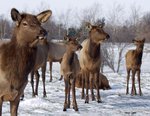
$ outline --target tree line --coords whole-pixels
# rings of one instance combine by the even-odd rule
[[[80,13],[73,11],[75,10],[70,9],[56,18],[57,17],[52,17],[52,19],[47,22],[44,26],[48,32],[48,38],[49,40],[53,39],[62,40],[68,28],[73,28],[77,31],[81,31],[80,41],[82,42],[87,36],[87,31],[84,26],[86,21],[87,22],[91,22],[93,24],[98,24],[101,19],[105,19],[105,31],[110,34],[110,38],[108,42],[110,44],[106,44],[102,46],[102,58],[103,60],[101,69],[103,69],[103,66],[107,65],[111,68],[113,72],[119,72],[120,68],[121,62],[123,59],[123,52],[128,46],[132,41],[132,39],[137,38],[146,38],[146,42],[150,42],[150,12],[149,12],[142,14],[138,7],[134,6],[131,7],[131,12],[129,16],[124,16],[125,12],[123,7],[119,4],[115,4],[113,9],[111,9],[111,10],[107,16],[105,16],[101,15],[102,11],[102,6],[98,4],[95,4],[90,7],[86,9],[83,9]],[[5,18],[4,15],[0,15],[0,39],[4,39],[11,38],[11,34],[13,25],[11,21],[8,20],[8,18]],[[117,64],[116,66],[115,58],[114,47],[112,46],[116,44],[117,46],[118,52],[117,60]]]

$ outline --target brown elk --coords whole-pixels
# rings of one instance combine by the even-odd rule
[[[106,76],[101,73],[99,75],[99,89],[107,90],[112,88],[110,86],[109,83],[109,82]],[[82,88],[82,84],[83,80],[82,82],[83,77],[82,79],[82,75],[80,72],[78,76],[77,75],[75,86],[78,88]],[[93,78],[95,79],[93,80],[94,81],[93,88],[94,89],[96,89],[96,81],[95,80],[97,78]],[[84,88],[86,88],[85,86]],[[83,94],[84,94],[84,93],[83,92]]]
[[[66,51],[63,57],[61,64],[61,72],[64,77],[65,87],[65,98],[64,107],[63,111],[66,111],[68,107],[69,109],[70,107],[70,89],[72,89],[72,97],[73,101],[72,101],[73,103],[72,104],[75,111],[78,111],[78,108],[76,100],[75,89],[75,84],[76,78],[78,74],[78,73],[80,70],[78,64],[79,66],[79,61],[77,60],[78,58],[76,53],[74,52],[82,48],[82,46],[78,43],[77,39],[75,39],[67,37],[66,50]]]
[[[58,43],[54,42],[49,42],[49,48],[48,57],[50,72],[50,83],[52,80],[52,64],[53,62],[57,62],[61,63],[62,59],[63,56],[66,50],[66,45],[62,42],[56,42]],[[61,74],[60,81],[62,79],[62,75]]]
[[[37,47],[36,47],[38,43],[44,40],[47,33],[45,29],[41,26],[41,23],[43,23],[47,21],[51,15],[53,13],[49,10],[45,11],[37,15],[35,15],[24,13],[20,14],[19,11],[14,8],[11,11],[11,16],[12,20],[16,23],[13,33],[11,41],[5,44],[1,45],[0,50],[0,116],[2,115],[2,107],[3,101],[10,101],[10,108],[11,116],[17,116],[17,113],[20,100],[20,96],[22,95],[28,81],[28,75],[31,71],[32,70],[35,63],[35,62]]]
[[[38,95],[38,90],[39,78],[40,76],[38,70],[40,67],[42,72],[43,90],[43,97],[46,97],[45,81],[45,75],[46,69],[47,59],[49,48],[49,44],[46,39],[44,42],[43,40],[43,43],[37,46],[37,51],[35,64],[33,70],[31,72],[31,78],[32,94],[33,96]],[[35,92],[34,90],[34,74],[36,78],[36,83]]]
[[[136,46],[136,49],[134,50],[129,50],[126,54],[126,61],[127,77],[127,83],[126,94],[130,93],[129,92],[129,87],[128,87],[129,85],[130,71],[132,71],[132,84],[131,95],[136,95],[137,93],[136,94],[135,79],[135,74],[137,73],[138,78],[139,90],[140,97],[142,94],[140,81],[142,80],[140,80],[141,66],[142,63],[143,49],[145,41],[145,38],[141,40],[135,39],[133,41]]]
[[[104,41],[109,38],[109,35],[103,30],[104,22],[103,22],[99,25],[92,25],[89,23],[86,24],[87,27],[89,31],[89,35],[88,38],[84,40],[82,44],[83,48],[80,52],[80,56],[79,61],[80,61],[81,71],[83,75],[83,78],[85,78],[86,88],[86,94],[85,103],[89,103],[89,94],[88,96],[89,80],[90,82],[90,88],[91,92],[92,100],[95,100],[93,89],[93,78],[95,78],[97,91],[97,102],[100,103],[101,101],[99,89],[99,74],[101,61],[100,56],[100,44]],[[84,89],[84,85],[83,83],[82,91],[83,91],[82,93],[84,93]],[[82,94],[82,98],[84,98],[84,94]],[[84,79],[83,80],[84,82]]]

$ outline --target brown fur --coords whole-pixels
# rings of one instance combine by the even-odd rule
[[[57,62],[61,63],[62,59],[63,56],[66,50],[66,45],[64,43],[56,42],[58,43],[54,42],[49,42],[49,46],[48,59],[49,63],[50,77],[50,83],[52,80],[52,64],[53,62]],[[59,80],[62,80],[62,74],[60,78]]]
[[[127,83],[126,94],[130,93],[128,92],[129,90],[128,88],[130,75],[130,71],[132,71],[132,84],[131,95],[136,95],[137,93],[136,94],[135,81],[135,75],[137,71],[138,78],[139,90],[139,94],[142,95],[142,93],[140,83],[140,74],[141,70],[140,67],[141,69],[142,60],[143,50],[145,39],[141,39],[143,40],[133,40],[134,44],[135,42],[136,48],[135,50],[129,50],[126,54],[126,61],[127,77]]]
[[[110,86],[109,83],[109,82],[106,76],[101,73],[99,75],[99,89],[107,90],[112,88]],[[82,75],[81,73],[77,76],[75,86],[78,88],[82,88],[82,78],[83,80]],[[96,89],[96,84],[95,81],[96,82],[94,77],[94,81],[93,89]],[[85,88],[86,88],[86,87],[85,86]]]
[[[85,40],[84,40],[82,44],[83,48],[80,52],[80,57],[79,62],[80,60],[81,71],[83,75],[83,81],[82,94],[82,98],[84,98],[84,81],[85,79],[86,89],[86,94],[85,103],[89,103],[89,98],[88,91],[89,87],[91,87],[90,89],[91,89],[92,100],[95,100],[93,89],[93,79],[94,77],[96,82],[97,88],[97,99],[98,103],[102,101],[101,100],[99,90],[99,75],[101,59],[100,58],[100,42],[101,44],[104,40],[109,38],[109,35],[103,30],[103,26],[94,26],[89,23],[87,23],[87,27],[89,30],[89,37]],[[90,86],[89,85],[89,80],[90,82]]]
[[[51,14],[51,11],[46,11],[36,16],[35,15],[27,14],[20,14],[16,9],[12,9],[11,11],[11,15],[12,19],[16,22],[16,26],[14,29],[11,41],[7,43],[0,46],[0,116],[2,115],[2,105],[3,101],[10,101],[10,108],[11,116],[17,116],[17,112],[20,100],[20,96],[21,96],[26,85],[28,81],[28,75],[31,71],[33,68],[35,61],[37,48],[36,47],[38,42],[42,41],[47,32],[41,27],[40,22],[44,22],[48,19]]]
[[[75,111],[78,111],[78,107],[76,102],[75,87],[76,75],[77,77],[78,73],[80,70],[78,64],[79,66],[79,61],[77,60],[78,58],[77,59],[77,54],[74,52],[81,48],[81,46],[77,41],[76,39],[69,39],[67,42],[67,46],[66,51],[63,57],[61,64],[61,73],[64,77],[65,87],[65,98],[64,107],[63,111],[66,111],[68,107],[69,109],[70,107],[70,89],[72,89],[72,94],[73,104],[72,104]]]
[[[38,95],[38,90],[39,78],[40,76],[38,72],[38,69],[41,68],[42,72],[43,89],[43,97],[46,97],[45,81],[45,75],[46,69],[47,59],[49,47],[49,45],[47,41],[44,41],[42,45],[38,45],[37,48],[37,52],[35,64],[33,69],[31,73],[31,80],[32,90],[32,94],[33,96]],[[34,74],[36,77],[36,87],[34,91],[34,88]]]

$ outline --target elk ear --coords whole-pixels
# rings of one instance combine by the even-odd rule
[[[42,12],[36,16],[39,21],[39,22],[44,23],[49,19],[52,14],[52,11],[51,10],[47,10]]]
[[[142,41],[145,42],[145,38],[144,37]]]
[[[92,28],[92,27],[91,23],[87,22],[85,24],[87,30],[88,28],[89,32]]]
[[[15,20],[17,27],[21,21],[22,17],[21,19],[21,15],[17,9],[13,8],[12,7],[11,13],[11,17],[14,22]]]

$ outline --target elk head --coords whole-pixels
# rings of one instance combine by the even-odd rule
[[[105,26],[104,19],[102,23],[101,21],[101,24],[93,25],[90,24],[92,23],[86,23],[86,27],[89,31],[89,36],[92,41],[98,44],[103,42],[105,40],[109,39],[110,36],[103,30],[104,24]]]
[[[145,38],[142,39],[134,39],[132,40],[134,44],[135,44],[137,48],[142,48],[142,50],[145,42]]]
[[[52,11],[50,10],[45,11],[40,13],[41,14],[35,15],[23,13],[19,13],[19,11],[14,8],[11,11],[11,16],[12,20],[16,23],[14,34],[19,45],[24,46],[22,45],[27,45],[31,47],[33,47],[37,45],[41,40],[45,39],[47,35],[47,31],[41,26],[41,24],[46,22],[48,20],[52,13]]]
[[[79,42],[78,36],[68,36],[68,32],[67,32],[64,38],[64,39],[66,42],[67,46],[70,50],[75,52],[76,51],[82,49],[82,47]]]

